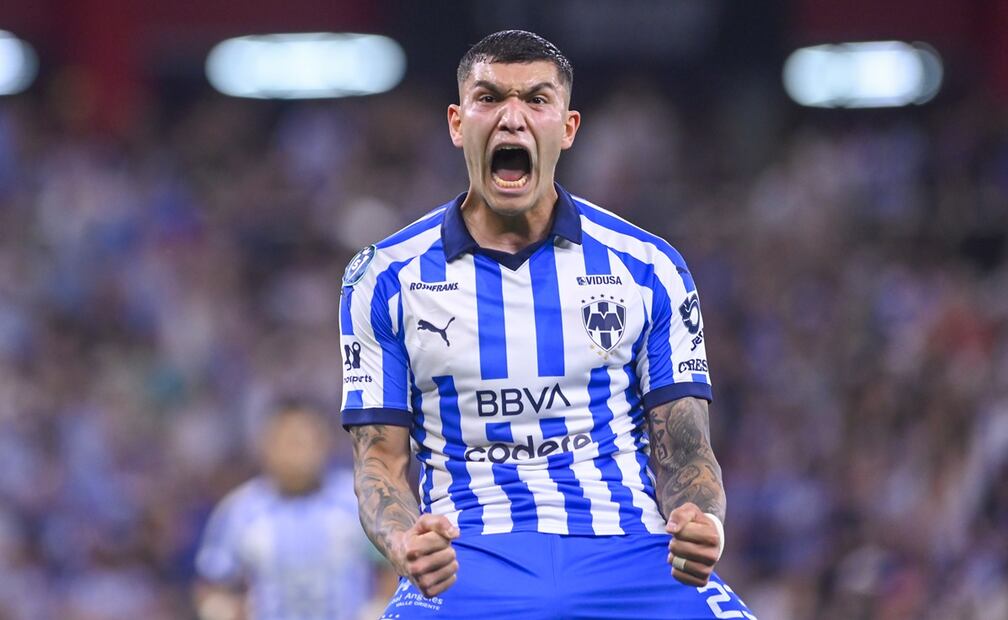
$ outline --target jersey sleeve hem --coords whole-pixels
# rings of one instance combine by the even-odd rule
[[[408,427],[412,427],[412,414],[406,410],[390,408],[376,408],[356,409],[351,408],[341,410],[341,422],[344,428],[352,426],[375,424],[384,424]]]
[[[708,383],[694,382],[685,382],[665,386],[654,389],[643,395],[642,399],[645,412],[662,404],[685,397],[692,397],[701,398],[709,402],[713,400],[711,387]]]
[[[239,586],[241,581],[238,567],[227,552],[217,548],[202,548],[197,554],[195,563],[196,575],[205,582],[215,585],[233,588]]]

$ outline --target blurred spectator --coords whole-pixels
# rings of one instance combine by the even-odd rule
[[[344,470],[326,470],[330,446],[328,426],[322,412],[306,404],[288,403],[279,406],[266,423],[262,438],[261,456],[264,474],[242,484],[221,501],[209,518],[195,563],[200,580],[195,589],[196,607],[200,620],[263,620],[297,618],[324,620],[357,620],[371,589],[371,565],[376,557],[359,526],[351,472]]]

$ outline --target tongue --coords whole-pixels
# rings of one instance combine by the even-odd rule
[[[497,168],[494,173],[502,180],[511,182],[520,180],[526,173],[524,169],[512,168]]]

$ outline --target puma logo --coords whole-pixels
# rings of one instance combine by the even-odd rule
[[[440,334],[448,347],[450,347],[450,343],[446,333],[447,329],[454,320],[455,317],[452,317],[445,326],[444,328],[438,328],[431,323],[419,318],[417,326],[418,331],[422,331],[424,330],[434,332]]]

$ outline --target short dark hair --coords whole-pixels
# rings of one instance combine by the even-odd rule
[[[553,63],[556,67],[562,83],[570,94],[573,80],[573,67],[570,61],[554,44],[537,34],[522,30],[506,30],[490,34],[474,45],[463,55],[457,70],[457,79],[460,86],[468,77],[474,64],[479,62],[500,63],[528,63],[545,60]]]
[[[293,414],[307,414],[311,416],[325,420],[327,417],[326,412],[326,408],[320,400],[309,396],[288,394],[280,394],[270,402],[270,417],[275,418],[283,418]]]

